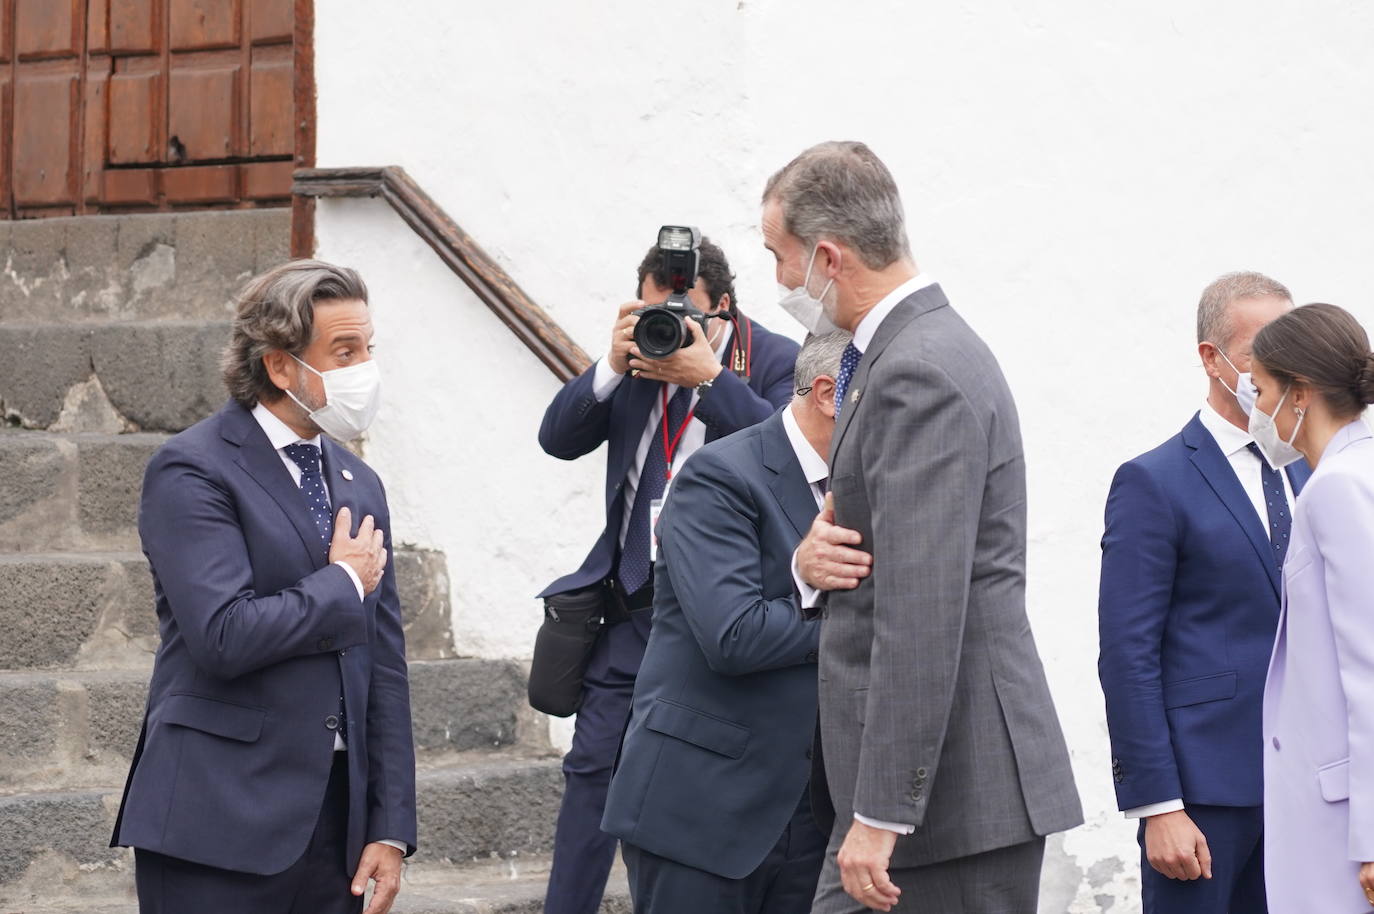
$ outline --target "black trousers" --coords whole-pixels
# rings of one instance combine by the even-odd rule
[[[627,843],[622,843],[635,914],[807,914],[810,910],[825,852],[826,838],[813,819],[805,790],[795,813],[760,866],[743,879],[729,879],[670,860]]]
[[[320,814],[313,834],[302,857],[281,873],[266,876],[220,869],[145,850],[135,849],[137,892],[140,914],[314,914],[357,914],[363,910],[363,898],[351,895],[351,880],[345,858],[348,799],[347,754],[336,752]]]

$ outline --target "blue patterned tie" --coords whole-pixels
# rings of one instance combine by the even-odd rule
[[[1260,459],[1262,486],[1267,507],[1270,540],[1278,567],[1282,569],[1288,548],[1292,522],[1287,500],[1281,472],[1272,468],[1254,441],[1246,447]]]
[[[649,509],[652,501],[661,497],[665,488],[667,467],[661,423],[655,424],[651,444],[645,458],[634,496],[630,520],[619,564],[618,577],[626,595],[633,594],[647,582],[651,568],[650,549]],[[684,387],[678,390],[668,402],[667,425],[670,438],[678,434],[690,409],[692,389]]]
[[[307,500],[308,506],[324,545],[328,545],[332,535],[332,514],[321,471],[321,451],[317,446],[303,443],[296,443],[287,446],[283,449],[286,454],[301,470],[300,487]]]
[[[843,352],[835,389],[835,419],[839,419],[847,390],[862,357],[861,351],[850,342]]]

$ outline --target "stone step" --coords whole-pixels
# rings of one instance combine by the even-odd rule
[[[123,782],[137,740],[146,702],[148,674],[143,671],[100,671],[92,672],[0,672],[0,792],[41,787],[46,790]],[[410,669],[414,739],[421,760],[434,764],[461,753],[508,749],[518,745],[532,751],[547,750],[547,735],[525,707],[525,671],[515,661],[456,659],[411,662]]]
[[[78,553],[0,553],[0,632],[0,670],[148,670],[159,643],[151,577],[144,556],[133,551]],[[442,553],[399,547],[394,557],[410,659],[438,659],[454,657],[447,577]]]
[[[559,764],[556,758],[485,755],[419,771],[417,783],[418,816],[422,847],[415,862],[461,864],[545,854],[551,850],[553,828],[563,785]],[[132,869],[130,851],[107,846],[122,790],[106,787],[0,796],[0,910],[8,911],[23,898],[56,904],[56,899],[111,899],[127,893]]]
[[[409,863],[403,874],[401,890],[392,909],[397,914],[537,914],[542,910],[550,863],[548,855],[523,855],[459,867],[424,863]],[[0,904],[27,914],[139,914],[128,876],[118,889],[106,888],[102,895],[74,895],[57,899],[45,892],[0,891]],[[629,914],[631,907],[623,865],[616,861],[599,914]]]
[[[0,401],[6,421],[25,428],[61,431],[180,431],[219,408],[228,398],[219,373],[219,358],[228,339],[228,321],[167,320],[151,321],[90,322],[79,324],[0,322]]]
[[[232,316],[231,297],[248,278],[289,259],[290,210],[283,208],[234,211],[115,215],[0,222],[0,322],[21,321],[78,322],[122,320],[191,319],[226,320]]]
[[[7,468],[0,480],[0,550],[11,552],[43,552],[109,550],[134,550],[138,549],[137,516],[143,473],[149,459],[168,436],[151,433],[119,434],[58,434],[7,429],[0,431],[0,466]]]

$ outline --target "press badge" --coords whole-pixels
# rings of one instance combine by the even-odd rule
[[[664,504],[665,498],[652,499],[649,508],[649,548],[651,565],[657,561],[658,536],[656,528]]]

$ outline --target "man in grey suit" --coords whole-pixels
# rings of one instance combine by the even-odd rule
[[[810,909],[827,841],[811,814],[807,790],[817,709],[816,674],[819,621],[803,617],[795,602],[790,557],[816,515],[828,473],[825,459],[834,425],[834,381],[849,333],[807,339],[796,360],[797,396],[788,407],[761,423],[705,446],[687,461],[671,492],[657,530],[662,542],[656,567],[653,627],[636,682],[631,718],[609,793],[602,829],[622,839],[635,914],[804,914]]]
[[[830,455],[832,497],[799,547],[794,565],[804,604],[823,606],[819,677],[821,735],[826,779],[837,816],[814,908],[818,914],[876,910],[1016,914],[1035,911],[1045,836],[1083,822],[1063,737],[1024,610],[1026,527],[1024,462],[1015,404],[993,354],[951,307],[940,287],[917,270],[909,252],[901,202],[890,172],[864,144],[827,142],[804,152],[771,178],[763,195],[763,232],[781,283],[795,291],[783,302],[795,314],[826,319],[854,334],[837,379],[837,422]]]

